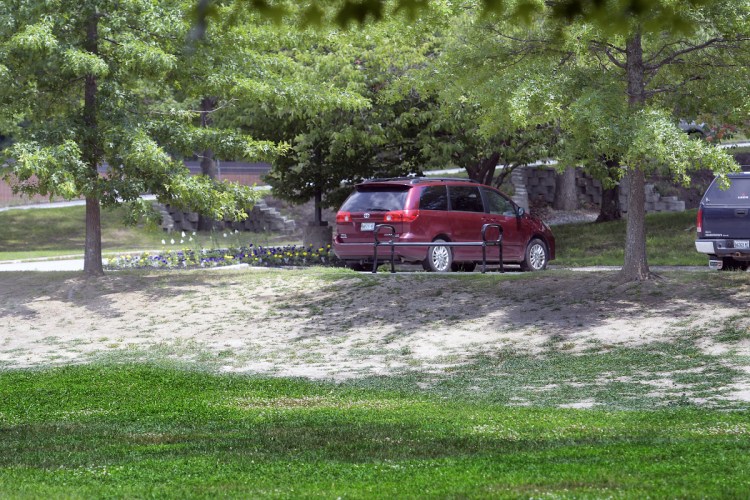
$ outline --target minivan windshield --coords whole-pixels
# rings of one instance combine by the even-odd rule
[[[734,206],[735,205],[746,206],[750,205],[750,177],[748,178],[729,178],[730,184],[729,189],[723,190],[716,180],[711,184],[704,197],[703,204],[724,205]]]
[[[400,189],[392,187],[370,187],[366,188],[358,188],[345,202],[340,210],[350,212],[371,212],[384,211],[403,210],[407,195],[408,190]]]

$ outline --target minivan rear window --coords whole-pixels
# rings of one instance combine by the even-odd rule
[[[373,212],[384,211],[403,210],[407,196],[408,190],[406,190],[390,187],[369,187],[364,189],[360,188],[355,191],[346,201],[340,210],[351,212]]]
[[[729,189],[723,190],[716,180],[711,184],[704,197],[703,204],[733,205],[750,206],[750,178],[729,178],[730,184]]]

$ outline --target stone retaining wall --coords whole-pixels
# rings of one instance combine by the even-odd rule
[[[213,221],[217,230],[229,229],[233,230],[257,232],[275,232],[289,234],[293,233],[297,227],[295,221],[288,219],[280,214],[275,208],[268,207],[264,201],[260,200],[255,205],[244,221],[238,222],[226,219],[222,221]],[[195,231],[198,227],[199,214],[193,212],[184,212],[170,206],[154,203],[154,207],[161,215],[162,221],[161,228],[168,232],[175,231]]]
[[[556,170],[550,167],[526,167],[517,169],[510,175],[515,191],[514,201],[528,209],[530,203],[540,202],[548,204],[553,204],[556,184],[555,179]],[[577,169],[576,182],[578,193],[579,206],[586,206],[597,207],[601,204],[602,187],[599,181],[584,173],[581,169]],[[685,211],[685,202],[680,200],[675,196],[662,196],[656,192],[653,185],[646,184],[646,212],[660,212]],[[623,212],[627,212],[628,194],[628,188],[627,183],[622,183],[620,191],[620,203]]]

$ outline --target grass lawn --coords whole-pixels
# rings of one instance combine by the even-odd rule
[[[137,365],[99,365],[32,371],[0,371],[0,495],[4,498],[167,498],[262,497],[281,498],[502,497],[619,498],[741,498],[750,490],[750,417],[747,413],[681,409],[619,411],[516,407],[483,402],[456,402],[423,394],[295,380],[216,375],[174,368]]]
[[[3,229],[0,239],[0,260],[28,259],[41,257],[82,256],[85,238],[85,206],[75,206],[63,208],[47,209],[10,210],[0,213],[0,225]],[[126,252],[137,250],[173,249],[180,248],[181,233],[167,234],[158,227],[136,226],[128,226],[124,224],[124,208],[118,208],[110,210],[102,210],[101,219],[103,252],[108,253]],[[270,235],[246,232],[229,235],[225,238],[223,233],[198,232],[193,242],[186,242],[192,235],[186,234],[184,246],[212,248],[245,245],[250,242],[267,245]],[[161,244],[162,240],[166,241],[166,246]],[[175,244],[169,243],[174,238]]]
[[[668,271],[660,281],[620,286],[611,282],[614,274],[569,272],[445,275],[414,273],[372,275],[341,269],[310,269],[302,271],[126,271],[89,281],[67,273],[4,273],[0,278],[0,332],[0,481],[0,498],[547,498],[743,498],[750,489],[750,417],[747,400],[736,393],[748,390],[749,332],[745,305],[750,287],[744,273]],[[291,368],[319,364],[336,355],[364,367],[381,358],[381,370],[359,372],[336,383],[288,377]],[[680,320],[624,345],[617,336],[636,334],[626,325],[612,336],[603,331],[612,319],[650,320],[663,324],[673,316]],[[487,330],[495,336],[462,359],[451,347],[460,337]],[[276,376],[223,374],[222,367],[241,368],[264,362]],[[48,353],[35,368],[12,367],[12,359],[25,359],[32,350]],[[409,314],[395,314],[388,304],[409,304]],[[607,342],[580,333],[588,328],[608,337]],[[433,359],[419,354],[434,344],[440,350]],[[34,340],[11,347],[15,336]],[[716,310],[713,325],[691,317],[710,318]],[[57,325],[71,336],[41,325]],[[51,321],[45,311],[58,311]]]
[[[577,266],[608,265],[621,266],[624,259],[624,247],[626,227],[626,220],[605,223],[587,223],[563,225],[552,227],[556,240],[557,255],[553,264],[572,267]],[[697,210],[688,210],[684,212],[648,214],[646,218],[647,250],[649,264],[673,266],[677,265],[702,266],[707,264],[706,256],[697,252],[694,243],[696,236],[695,224]]]
[[[576,329],[600,326],[615,317],[689,315],[693,303],[714,307],[746,303],[747,284],[743,273],[678,272],[651,284],[620,287],[608,283],[612,276],[556,271],[536,274],[438,276],[425,273],[374,276],[335,269],[287,272],[224,272],[220,274],[124,271],[97,281],[83,281],[61,272],[51,277],[32,273],[0,275],[0,349],[18,335],[36,335],[42,320],[35,311],[46,304],[58,304],[64,329],[79,331],[81,337],[69,342],[53,336],[38,342],[58,363],[94,339],[113,352],[106,356],[94,353],[66,367],[22,369],[0,364],[0,498],[392,498],[605,498],[741,498],[750,490],[750,415],[744,402],[726,396],[746,385],[748,328],[744,312],[717,320],[718,330],[673,324],[662,338],[643,345],[621,346],[553,334],[537,349],[483,349],[464,364],[447,355],[430,363],[420,360],[401,339],[431,323],[436,334],[450,327],[464,334],[493,327],[499,336],[526,327],[517,337],[545,335],[545,328]],[[83,238],[83,207],[69,209],[1,212],[0,259],[81,253]],[[558,265],[621,265],[625,222],[556,226]],[[325,342],[365,359],[381,357],[410,369],[393,374],[361,376],[338,383],[283,377],[286,360],[315,360]],[[695,212],[648,216],[648,250],[651,265],[706,264],[693,248]],[[304,325],[297,340],[274,354],[279,377],[220,374],[220,367],[254,361],[267,346],[251,344],[243,351],[222,347],[217,338],[241,322],[244,339],[275,323],[292,330],[295,322]],[[162,232],[121,226],[118,213],[104,213],[104,250],[161,248]],[[181,316],[210,303],[204,334],[217,337],[209,342],[169,339],[148,348],[137,343],[170,323],[178,334],[197,326]],[[396,320],[397,333],[367,341],[356,335],[367,324],[374,333],[389,325]],[[126,293],[139,308],[132,321],[121,321],[118,303]],[[409,316],[396,318],[384,307],[394,301],[411,306]],[[513,319],[499,325],[484,320],[500,307]],[[451,308],[455,299],[475,306]],[[176,352],[193,362],[174,362]],[[217,305],[219,295],[232,306]],[[123,338],[130,327],[138,336]],[[579,407],[594,400],[593,409]]]
[[[0,240],[0,260],[7,260],[76,255],[82,255],[85,235],[84,207],[40,210],[16,210],[0,212],[0,225],[4,228]],[[625,220],[600,224],[591,223],[554,226],[553,231],[556,237],[557,257],[553,264],[561,266],[622,265],[625,234]],[[694,247],[696,210],[647,215],[647,248],[650,265],[706,265],[705,255],[696,252]],[[121,209],[102,211],[102,244],[104,253],[120,253],[140,250],[181,249],[179,234],[168,235],[157,228],[124,226]],[[274,235],[251,233],[241,233],[224,238],[223,234],[199,233],[191,247],[208,248],[245,245],[249,243],[265,246],[289,242]],[[167,243],[166,247],[160,242],[164,239]],[[176,244],[169,244],[172,237]]]

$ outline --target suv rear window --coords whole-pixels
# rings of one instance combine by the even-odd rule
[[[721,189],[718,182],[714,181],[709,187],[702,202],[707,205],[711,204],[726,205],[735,205],[746,206],[750,205],[750,178],[730,178],[730,187],[726,190]]]
[[[352,194],[341,208],[342,211],[355,212],[368,212],[402,210],[404,207],[408,190],[391,187],[368,187],[366,188],[360,188]]]

